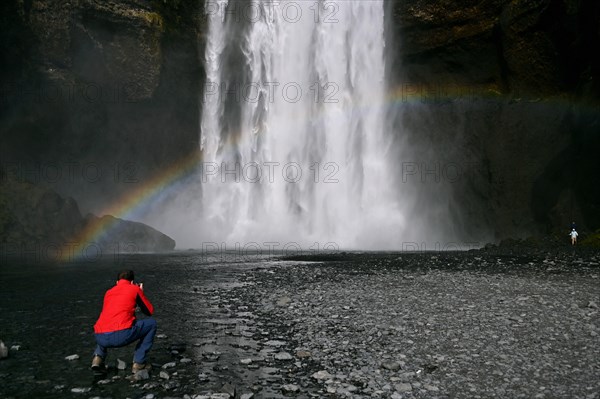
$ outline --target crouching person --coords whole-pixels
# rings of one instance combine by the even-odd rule
[[[107,348],[116,348],[125,346],[138,340],[135,350],[132,369],[133,373],[145,369],[149,369],[150,365],[147,361],[147,355],[152,346],[157,327],[156,321],[152,317],[136,320],[135,315],[137,305],[145,315],[151,316],[154,310],[152,305],[143,292],[143,284],[134,284],[134,271],[128,270],[119,273],[116,286],[108,290],[104,296],[103,307],[100,315],[94,326],[95,336],[97,344],[92,363],[92,369],[96,371],[105,369],[104,361],[107,355]]]

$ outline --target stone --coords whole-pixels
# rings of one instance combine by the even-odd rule
[[[385,362],[383,363],[382,363],[381,367],[388,370],[395,371],[399,370],[401,367],[400,363],[396,362]]]
[[[187,347],[188,346],[184,343],[178,343],[170,345],[169,349],[172,351],[174,350],[178,352],[178,353],[185,352]]]
[[[182,358],[181,360],[180,358],[180,363],[184,363],[183,364],[192,362],[192,359],[188,358]]]
[[[282,391],[286,392],[287,393],[294,393],[299,391],[299,386],[294,384],[286,384],[282,386]]]
[[[285,296],[280,298],[279,298],[277,302],[277,306],[288,306],[291,301],[291,299],[289,297]]]
[[[242,364],[247,365],[252,363],[252,359],[250,358],[244,358],[246,359],[241,359],[240,362]]]
[[[164,369],[176,367],[176,362],[170,362],[163,364],[162,367]]]
[[[10,349],[15,351],[19,351],[21,349],[21,345],[12,345]]]
[[[318,380],[327,380],[332,378],[333,377],[330,373],[325,370],[321,370],[312,374],[311,378]]]
[[[229,399],[232,397],[227,393],[215,393],[210,396],[210,399]]]
[[[236,388],[232,385],[228,383],[227,383],[223,385],[220,390],[223,393],[225,393],[232,397],[235,397],[236,395]]]
[[[66,355],[65,360],[72,361],[77,360],[79,359],[79,355],[75,354],[71,355],[67,356]]]
[[[412,387],[411,384],[407,383],[401,383],[394,386],[395,390],[401,393],[408,392],[412,391]]]
[[[86,393],[90,391],[92,389],[89,387],[75,387],[71,389],[72,394],[73,393]]]
[[[5,345],[3,341],[0,341],[0,359],[2,359],[7,358],[9,353],[8,349]]]
[[[296,352],[296,357],[301,358],[307,358],[312,356],[311,352],[309,351],[304,350],[300,350]]]
[[[278,340],[270,340],[266,342],[265,341],[265,345],[269,346],[273,346],[278,347],[286,345],[286,342]]]
[[[275,359],[280,360],[291,360],[293,359],[292,355],[286,352],[280,352],[274,355]]]
[[[424,384],[423,386],[426,390],[430,391],[435,392],[439,391],[439,388],[436,386],[429,384]]]
[[[162,339],[166,339],[167,337],[167,335],[165,334],[158,334],[157,333],[156,338]]]
[[[240,396],[240,399],[252,399],[254,396],[254,394],[252,393],[245,393]]]
[[[160,371],[159,376],[162,379],[169,380],[170,378],[170,376],[168,372],[164,371]]]
[[[126,368],[126,363],[122,360],[121,359],[117,359],[117,369],[121,370],[125,370]]]
[[[150,377],[148,370],[143,369],[138,371],[134,374],[134,379],[135,381],[139,381],[148,380]]]

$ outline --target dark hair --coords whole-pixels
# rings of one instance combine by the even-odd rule
[[[118,276],[117,280],[126,279],[124,280],[133,281],[134,279],[134,272],[131,270],[124,270],[126,271],[121,271],[118,275]]]

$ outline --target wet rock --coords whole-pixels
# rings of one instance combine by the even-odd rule
[[[148,370],[143,369],[145,370],[140,370],[135,373],[134,375],[134,379],[135,381],[139,381],[148,380],[150,377]]]
[[[117,369],[120,370],[125,370],[126,368],[126,364],[123,360],[119,359],[117,359]]]
[[[164,371],[160,371],[159,376],[162,379],[169,380],[170,378],[170,376],[168,372]]]
[[[240,399],[252,399],[254,396],[254,394],[252,393],[245,393],[240,396]]]
[[[73,393],[86,393],[90,391],[92,389],[89,387],[75,387],[71,389],[72,394]]]
[[[332,378],[333,377],[330,373],[325,370],[321,370],[312,374],[311,378],[318,380],[327,380]]]
[[[388,370],[395,371],[399,370],[401,368],[401,364],[398,362],[385,362],[383,363],[382,363],[381,367]]]
[[[278,305],[276,306],[288,306],[291,301],[292,300],[288,297],[286,296],[278,299],[276,304]]]
[[[407,383],[401,383],[394,386],[394,389],[400,393],[403,393],[412,391],[412,387],[411,384]]]
[[[67,356],[66,355],[65,360],[72,361],[77,360],[79,359],[79,355],[75,354],[71,355]]]
[[[426,390],[430,391],[435,392],[439,391],[439,388],[436,386],[429,384],[424,384],[423,386]]]
[[[0,359],[2,359],[7,358],[9,353],[8,349],[5,345],[3,341],[0,341]]]
[[[299,386],[294,384],[286,384],[281,387],[282,391],[286,393],[294,393],[299,391]]]
[[[236,392],[236,388],[232,385],[228,383],[226,383],[221,387],[220,391],[229,395],[232,397],[235,397]]]
[[[280,360],[291,360],[293,359],[292,355],[286,352],[280,352],[274,355],[275,359]]]
[[[264,343],[264,344],[268,346],[271,346],[278,347],[286,345],[286,342],[278,340],[269,340]]]
[[[176,351],[179,353],[185,352],[187,347],[185,343],[177,343],[169,346],[169,350],[172,351]]]
[[[182,358],[181,360],[180,358],[180,363],[183,363],[184,364],[192,362],[192,359],[188,358]]]
[[[246,359],[241,359],[240,362],[241,364],[248,365],[252,363],[252,359],[250,358],[244,358]]]
[[[160,333],[162,334],[158,334],[157,333],[156,338],[161,339],[165,339],[168,337],[166,336],[168,335],[164,334]]]
[[[216,361],[220,358],[220,354],[218,353],[203,353],[202,355],[206,361],[207,361],[211,362]]]
[[[164,369],[166,369],[176,367],[177,363],[175,362],[169,362],[162,365],[163,370]]]
[[[304,350],[300,350],[296,352],[296,356],[299,358],[307,358],[312,356],[311,352],[309,351]]]

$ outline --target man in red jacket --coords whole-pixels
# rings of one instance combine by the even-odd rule
[[[150,368],[146,363],[146,356],[152,346],[157,327],[156,321],[152,317],[136,320],[134,313],[137,305],[146,316],[152,316],[154,310],[153,306],[143,293],[143,284],[134,284],[134,271],[128,270],[119,273],[116,286],[108,290],[105,294],[102,311],[94,327],[97,345],[92,362],[92,370],[100,370],[104,368],[104,360],[107,354],[107,348],[115,348],[125,346],[135,341],[139,341],[136,346],[134,355],[132,372]]]

